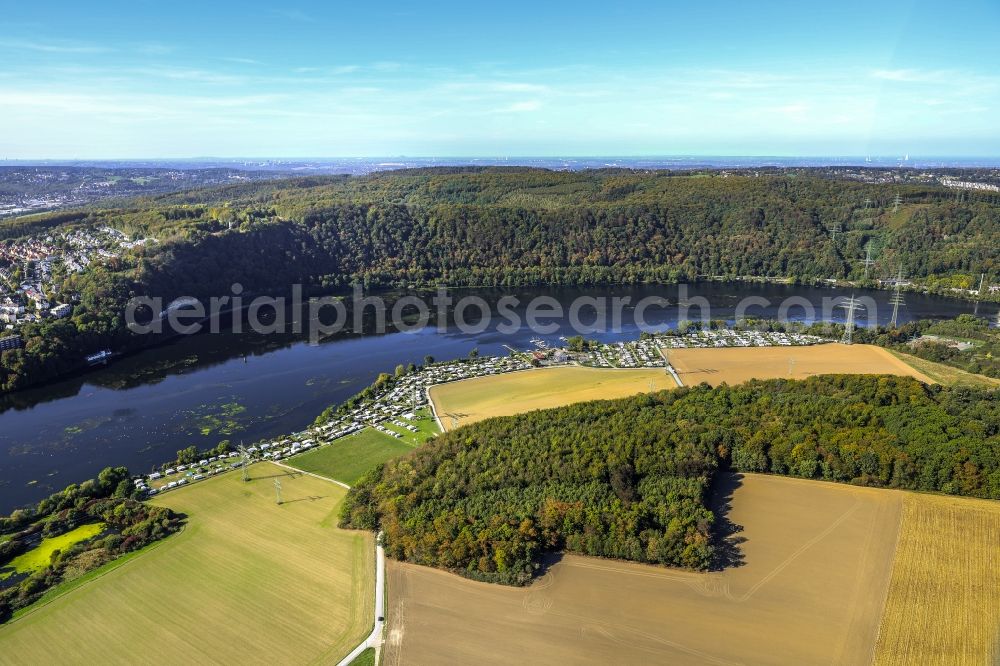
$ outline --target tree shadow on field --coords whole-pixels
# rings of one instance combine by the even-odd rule
[[[712,538],[715,552],[710,569],[716,571],[745,565],[745,558],[740,546],[748,540],[739,534],[743,531],[743,526],[732,522],[729,517],[734,493],[742,484],[743,474],[726,471],[717,474],[710,491],[709,507],[715,515],[715,521]]]
[[[546,551],[541,556],[537,568],[533,575],[533,581],[537,580],[547,574],[551,568],[557,564],[563,559],[564,553],[561,551]]]

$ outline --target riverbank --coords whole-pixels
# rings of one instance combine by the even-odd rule
[[[895,280],[880,280],[856,281],[837,279],[825,279],[803,280],[793,277],[730,276],[706,276],[698,276],[698,281],[719,282],[729,282],[803,286],[840,289],[866,289],[891,292],[896,290]],[[899,288],[901,292],[948,298],[973,302],[1000,303],[1000,290],[980,293],[978,289],[943,288],[932,288],[918,282],[904,281]]]
[[[753,284],[823,289],[862,290],[889,293],[895,291],[895,284],[891,281],[872,280],[864,282],[834,279],[801,280],[794,277],[736,276],[702,275],[689,282],[654,282],[637,284],[625,282],[607,282],[586,286],[595,289],[610,289],[636,287],[654,289],[688,285],[694,287],[703,284]],[[171,331],[166,331],[146,338],[145,342],[109,350],[112,354],[98,363],[89,363],[83,360],[56,376],[36,381],[30,380],[13,390],[0,390],[0,398],[28,390],[52,385],[76,377],[83,377],[118,360],[144,353],[162,346],[171,344],[188,335]],[[919,283],[907,282],[900,287],[901,292],[927,297],[950,299],[974,303],[1000,303],[1000,291],[979,294],[977,290],[952,288],[946,289],[932,289]],[[410,285],[405,291],[393,290],[372,291],[365,296],[388,297],[392,306],[392,298],[408,294],[434,295],[439,285],[429,283],[421,285]],[[197,325],[203,328],[215,317],[230,317],[238,311],[241,315],[249,309],[249,301],[262,294],[244,294],[244,305],[237,309],[230,307],[221,309],[217,314],[186,322],[186,325]],[[483,287],[448,287],[448,291],[464,294],[483,292]],[[503,288],[507,290],[536,289],[546,285],[514,285]],[[329,294],[350,306],[349,294]],[[338,335],[358,335],[357,331],[344,329]],[[308,339],[308,334],[293,334],[296,340]],[[219,324],[219,330],[226,330],[232,326]],[[558,289],[561,285],[547,285],[548,289]],[[493,287],[486,290],[495,291],[500,287]],[[351,316],[350,307],[346,312]]]
[[[426,356],[442,359],[466,357],[475,348],[484,356],[507,356],[510,348],[533,350],[532,338],[541,338],[554,347],[562,344],[559,338],[577,335],[567,316],[571,304],[578,298],[630,298],[632,305],[652,295],[678,301],[678,287],[660,286],[589,290],[468,290],[461,295],[478,296],[492,304],[505,294],[514,294],[523,301],[515,310],[522,326],[509,333],[498,332],[499,316],[486,329],[463,332],[453,325],[382,335],[347,335],[313,346],[291,336],[222,333],[187,336],[142,354],[125,357],[81,377],[6,396],[0,417],[0,513],[38,500],[81,479],[93,477],[109,463],[125,465],[137,473],[149,473],[190,445],[206,451],[226,440],[235,445],[278,437],[307,428],[329,405],[341,403],[372,384],[380,372],[392,372],[397,365],[424,365]],[[752,307],[747,315],[762,320],[778,318],[780,305],[795,297],[820,305],[824,298],[841,295],[829,289],[775,285],[704,282],[689,288],[688,298],[703,297],[711,306],[712,318],[734,320],[739,303],[752,295],[767,299],[771,305]],[[974,304],[945,298],[912,296],[900,313],[900,322],[929,318],[951,318],[974,311]],[[526,303],[535,296],[554,297],[564,308],[564,317],[541,320],[555,329],[550,333],[536,334],[526,323]],[[635,309],[626,307],[621,325],[585,335],[608,344],[636,340],[643,331],[635,323]],[[679,317],[677,307],[647,309],[644,317],[653,330],[676,330]],[[889,292],[858,291],[876,300],[880,323],[890,317]],[[983,303],[978,312],[995,318],[997,308]],[[594,323],[593,311],[581,313],[584,323]],[[844,321],[841,308],[833,313],[836,322]],[[798,318],[802,310],[792,309],[787,315]]]

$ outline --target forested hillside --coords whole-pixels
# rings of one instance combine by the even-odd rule
[[[846,375],[817,377],[802,381],[774,380],[713,389],[706,385],[619,400],[587,403],[483,421],[449,432],[410,454],[375,469],[349,492],[341,516],[343,526],[384,530],[387,553],[396,558],[452,570],[474,578],[510,584],[527,583],[545,551],[559,549],[591,555],[698,568],[712,563],[711,514],[705,506],[707,486],[719,468],[771,473],[879,487],[900,488],[1000,499],[1000,393],[926,386],[911,378]]]
[[[290,223],[296,231],[274,245],[276,251],[293,250],[319,262],[305,269],[319,284],[366,280],[378,285],[426,279],[479,284],[542,282],[632,282],[644,280],[747,275],[809,279],[862,277],[865,244],[875,241],[876,277],[894,276],[900,265],[909,278],[954,278],[956,285],[999,269],[1000,196],[982,192],[958,201],[954,192],[932,185],[866,184],[820,176],[820,172],[765,172],[755,175],[646,173],[626,171],[558,172],[495,168],[487,169],[433,169],[383,173],[359,178],[325,177],[251,183],[138,200],[133,208],[17,219],[0,226],[6,234],[27,233],[50,226],[54,222],[102,222],[172,241],[203,242],[206,236],[258,233],[271,222]],[[213,259],[241,262],[240,258],[217,246],[204,248]]]
[[[25,349],[5,352],[0,359],[0,391],[48,379],[78,365],[83,352],[145,344],[122,329],[121,310],[128,294],[149,294],[163,297],[225,295],[233,282],[240,282],[248,294],[286,295],[292,283],[303,283],[307,291],[342,291],[355,283],[374,288],[407,285],[495,286],[693,281],[708,276],[749,276],[814,281],[830,278],[862,280],[864,248],[870,241],[876,250],[872,278],[893,276],[899,271],[932,290],[976,286],[980,272],[993,276],[1000,270],[1000,199],[990,193],[967,195],[960,202],[953,192],[933,185],[875,185],[835,179],[822,170],[764,171],[740,174],[607,171],[574,172],[495,168],[487,169],[432,169],[385,173],[363,177],[320,177],[250,183],[136,200],[128,207],[109,210],[91,209],[15,219],[0,223],[0,239],[43,233],[58,225],[107,225],[157,238],[159,242],[91,273],[68,279],[62,291],[82,294],[83,306],[69,319],[24,327]]]
[[[978,273],[993,274],[1000,266],[1000,248],[994,240],[1000,232],[1000,197],[983,194],[961,201],[943,187],[916,185],[872,185],[834,179],[810,172],[751,175],[644,173],[617,170],[567,173],[519,169],[434,169],[380,174],[362,178],[318,178],[248,184],[150,200],[147,212],[133,218],[148,234],[176,228],[220,229],[219,221],[253,227],[253,221],[281,219],[301,224],[304,243],[321,262],[314,277],[318,283],[339,284],[361,279],[380,286],[406,281],[442,281],[472,285],[629,282],[649,280],[692,280],[700,276],[754,276],[811,279],[863,277],[864,245],[874,241],[876,263],[872,276],[892,277],[901,266],[907,276],[947,285],[970,286]]]

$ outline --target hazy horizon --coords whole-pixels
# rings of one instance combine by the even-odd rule
[[[19,162],[90,161],[184,161],[243,160],[279,160],[296,161],[402,159],[440,160],[460,159],[477,160],[596,159],[627,159],[631,160],[654,159],[770,159],[793,160],[854,160],[909,161],[935,159],[980,160],[1000,159],[1000,153],[968,154],[884,154],[736,153],[729,154],[709,152],[697,153],[552,153],[499,154],[486,153],[422,154],[399,153],[367,154],[196,154],[117,156],[113,155],[88,157],[67,156],[41,157],[8,157],[0,155],[0,161]]]
[[[715,155],[533,155],[500,157],[487,155],[453,156],[386,155],[372,156],[216,156],[107,158],[0,158],[0,167],[10,168],[23,167],[164,168],[187,169],[226,168],[249,171],[336,173],[362,173],[412,168],[477,166],[482,167],[514,166],[560,170],[579,170],[609,168],[664,170],[785,168],[958,169],[981,169],[1000,168],[1000,156],[861,156]]]

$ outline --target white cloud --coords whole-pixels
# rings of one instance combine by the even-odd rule
[[[222,60],[229,62],[238,64],[255,65],[259,65],[263,64],[261,61],[249,58],[241,57],[223,57]]]
[[[497,110],[500,113],[520,113],[537,111],[542,107],[541,102],[537,100],[527,100],[513,103]]]
[[[465,154],[518,144],[558,152],[556,146],[591,146],[582,152],[707,152],[769,152],[769,147],[813,144],[845,152],[852,146],[864,153],[877,139],[913,136],[997,136],[996,127],[987,110],[999,106],[998,87],[990,75],[957,70],[930,85],[888,85],[868,67],[804,68],[779,72],[682,68],[629,71],[591,67],[503,71],[494,64],[461,68],[376,63],[308,66],[273,74],[254,68],[207,69],[159,66],[67,64],[69,57],[60,65],[34,65],[16,70],[16,78],[0,72],[0,127],[17,129],[17,140],[25,145],[78,145],[81,152],[107,150],[106,141],[149,156],[161,145],[186,154],[270,152],[274,154],[376,154],[375,145],[394,153],[434,152],[435,141],[447,141],[448,151],[460,146]],[[917,77],[916,70],[887,70],[897,79]],[[129,128],[130,135],[101,134],[107,128]],[[214,134],[192,135],[210,126]]]
[[[487,84],[487,87],[498,92],[535,93],[543,93],[549,91],[549,86],[529,83],[507,82],[496,82]]]
[[[876,69],[870,74],[873,78],[881,80],[900,82],[915,82],[927,80],[927,74],[911,69]]]
[[[246,83],[250,80],[245,76],[236,75],[197,69],[188,69],[169,67],[150,67],[148,68],[135,68],[134,72],[147,76],[154,76],[177,81],[219,84],[233,84]]]
[[[75,54],[102,53],[114,50],[107,47],[90,44],[61,41],[45,41],[6,39],[0,39],[0,47],[18,50],[28,50],[40,52],[59,54]]]

